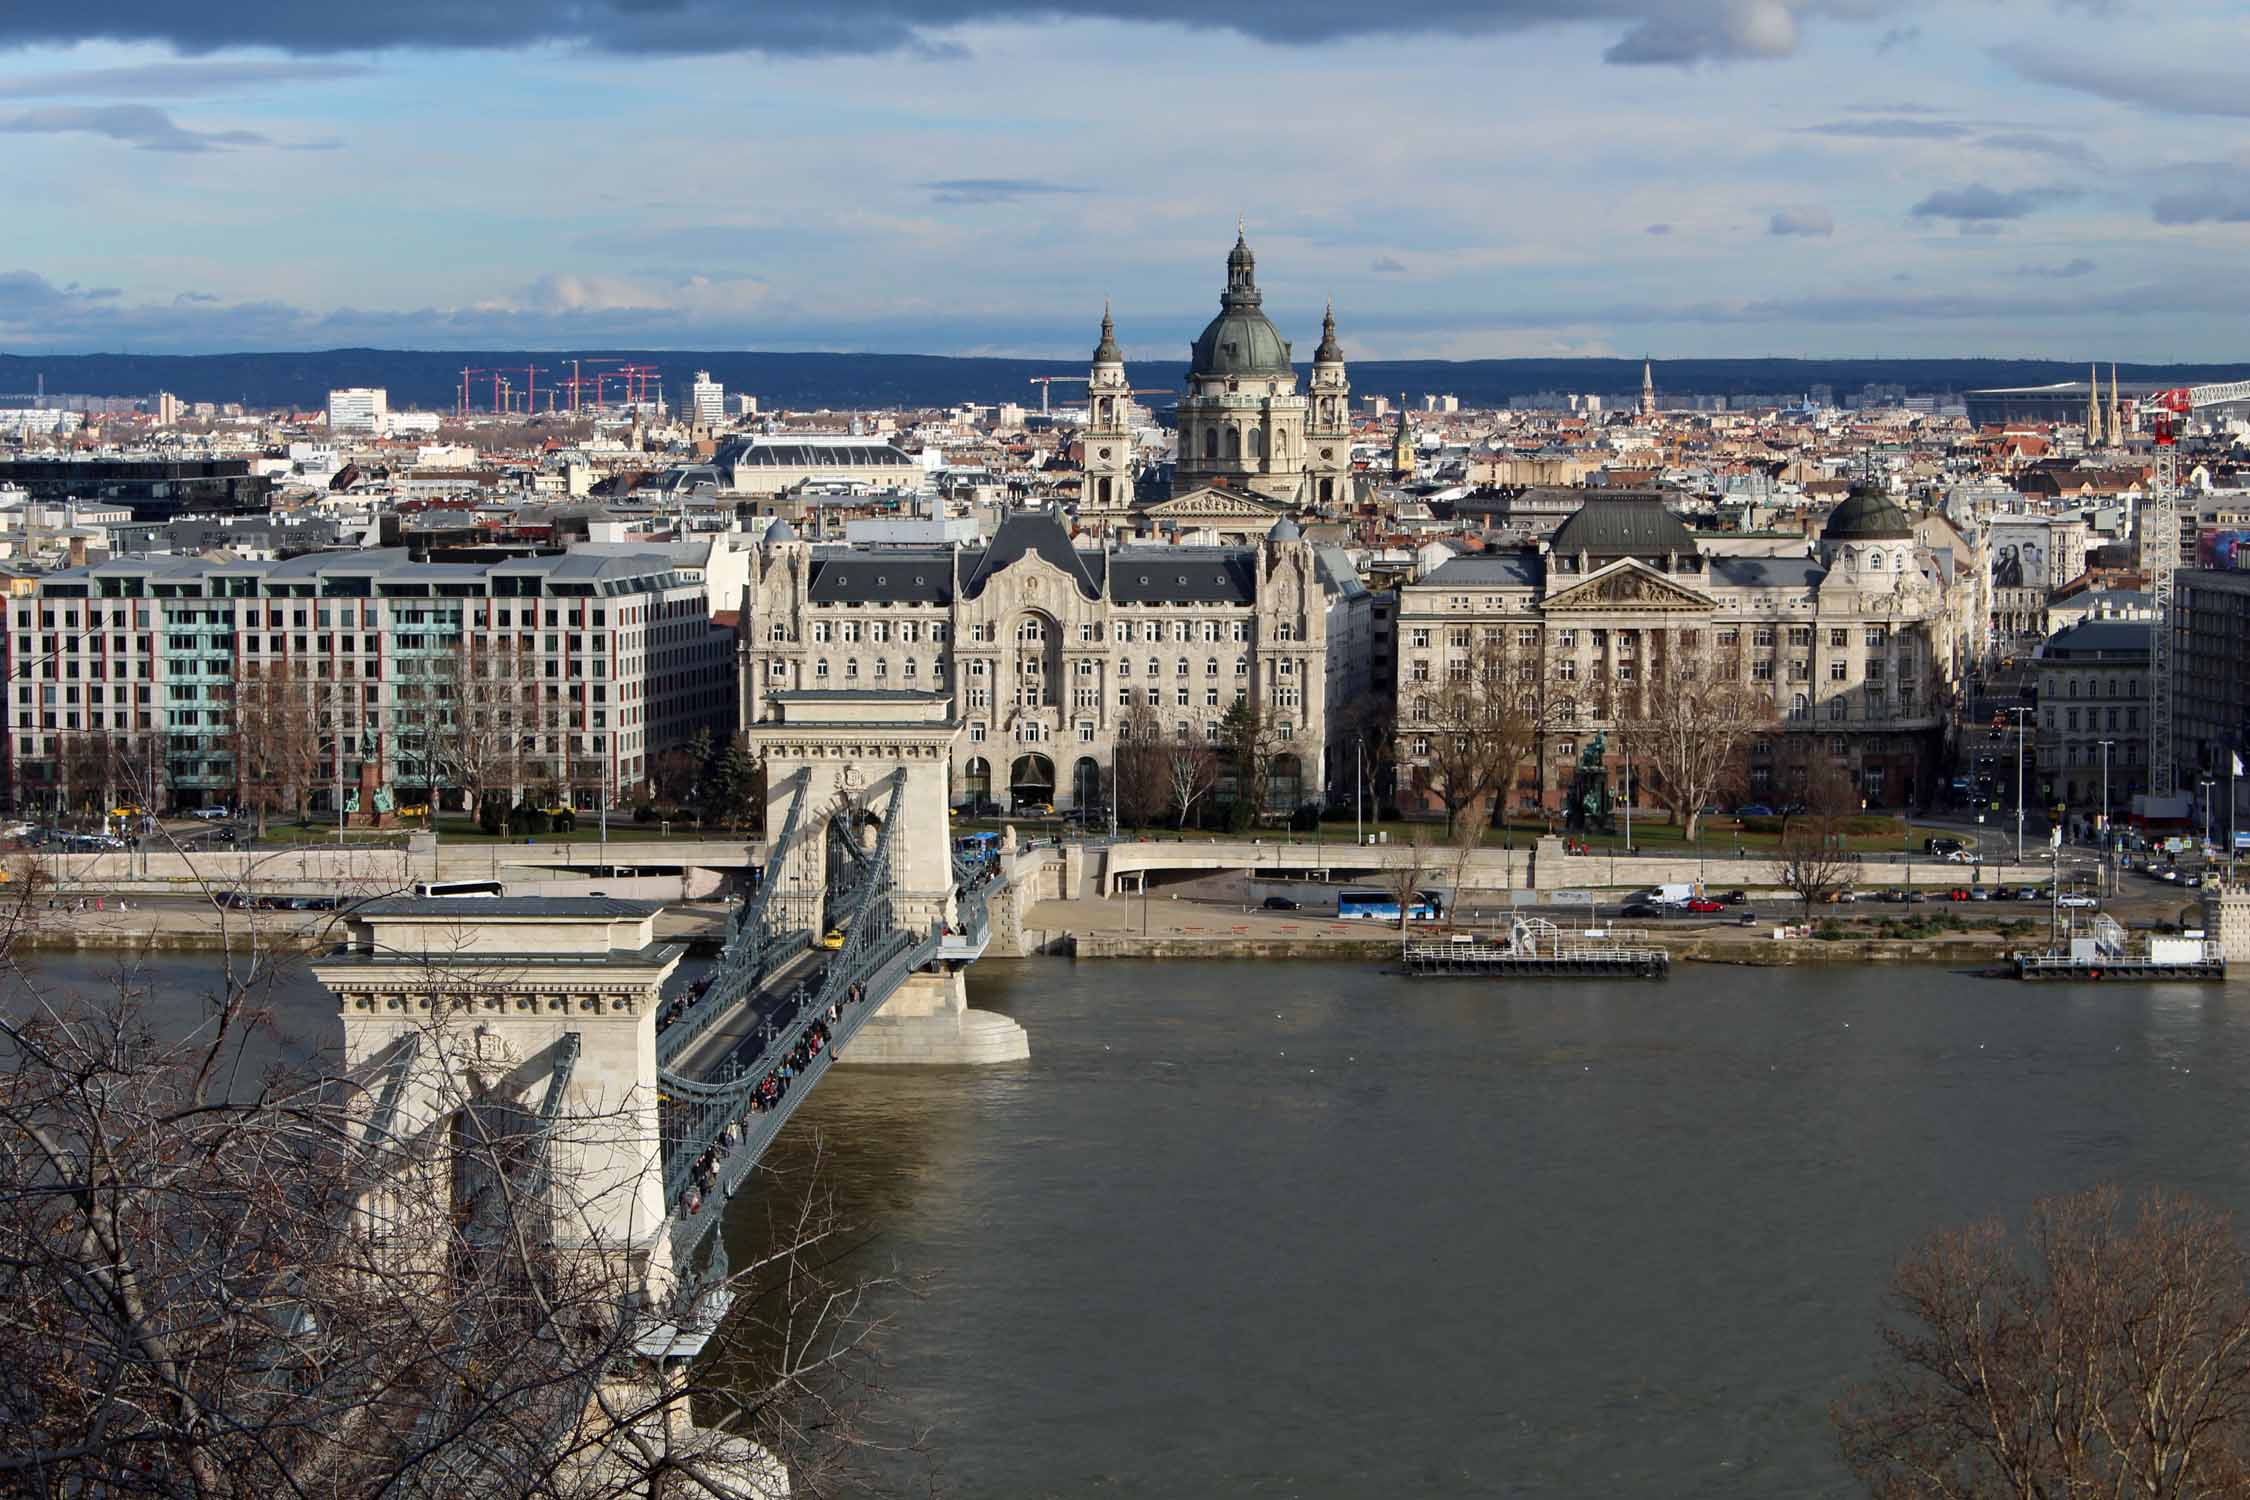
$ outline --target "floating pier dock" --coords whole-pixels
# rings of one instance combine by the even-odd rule
[[[1647,943],[1644,932],[1611,930],[1566,930],[1543,918],[1517,916],[1506,935],[1457,933],[1445,939],[1408,941],[1401,952],[1407,974],[1415,976],[1470,976],[1547,978],[1668,978],[1670,963],[1669,950]]]

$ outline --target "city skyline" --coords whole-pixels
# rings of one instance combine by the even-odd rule
[[[1210,313],[1215,273],[1244,214],[1275,323],[1308,350],[1329,296],[1351,358],[1945,356],[2227,360],[2227,275],[2250,232],[2249,106],[2222,73],[2175,59],[2224,55],[2246,25],[2216,3],[2173,5],[2160,18],[2099,0],[2021,0],[1946,9],[1907,0],[1608,0],[1597,6],[1424,4],[1398,13],[1237,5],[1217,23],[1175,4],[1089,21],[1006,0],[860,6],[846,27],[822,9],[686,2],[663,8],[489,6],[468,34],[435,5],[390,6],[380,48],[315,16],[239,4],[0,19],[1,192],[30,205],[0,262],[0,349],[10,353],[611,345],[1084,357],[1107,295],[1127,357],[1176,359]]]

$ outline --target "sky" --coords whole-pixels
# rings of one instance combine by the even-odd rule
[[[2250,5],[2206,0],[1128,0],[1097,9],[1033,0],[389,0],[349,7],[280,0],[109,0],[100,7],[0,6],[0,351],[177,353],[332,348],[624,347],[1008,354],[1084,362],[1107,297],[1128,356],[1176,359],[1213,311],[1239,216],[1257,253],[1268,313],[1305,353],[1331,297],[1348,357],[1669,356],[1970,356],[2229,361],[2246,356],[2240,282],[2250,220]]]

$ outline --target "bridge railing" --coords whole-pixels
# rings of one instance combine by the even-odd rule
[[[665,1192],[673,1210],[674,1264],[685,1269],[698,1245],[718,1225],[727,1197],[738,1187],[839,1052],[910,974],[937,957],[937,932],[919,936],[897,931],[853,997],[848,983],[841,999],[822,1004],[817,996],[801,1002],[789,1023],[779,1025],[757,1058],[692,1106],[692,1122],[666,1154]],[[758,1108],[750,1101],[767,1076],[793,1055],[815,1023],[828,1025],[828,1039],[818,1051],[810,1051],[768,1104]],[[705,1152],[713,1150],[732,1125],[739,1127],[715,1163],[717,1182],[692,1214],[683,1201]]]

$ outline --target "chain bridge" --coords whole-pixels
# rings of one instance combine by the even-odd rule
[[[991,937],[990,897],[1006,876],[995,853],[957,851],[947,826],[949,745],[960,729],[937,694],[781,694],[771,719],[744,732],[767,766],[768,855],[753,892],[734,912],[712,969],[682,994],[672,982],[685,948],[654,937],[655,905],[597,897],[398,899],[366,903],[348,916],[352,939],[312,966],[342,1002],[347,1060],[367,1081],[369,1127],[399,1138],[443,1131],[463,1109],[507,1109],[527,1139],[523,1156],[555,1209],[554,1243],[630,1265],[652,1307],[668,1310],[675,1345],[701,1290],[724,1280],[723,1207],[793,1113],[843,1053],[854,1061],[980,1063],[1025,1058],[1029,1041],[1015,1022],[966,1008],[962,971],[984,953]]]

